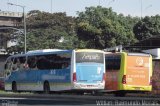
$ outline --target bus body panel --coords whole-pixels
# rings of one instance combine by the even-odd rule
[[[106,58],[106,76],[105,85],[105,90],[119,91],[123,90],[126,91],[151,91],[152,89],[152,85],[150,84],[152,75],[152,57],[149,55],[143,54],[139,54],[129,53],[122,52],[118,53],[106,53],[106,57],[108,56],[108,57],[112,59],[119,55],[121,56],[121,59],[119,63],[120,64],[120,68],[115,69],[117,63],[114,61],[118,61],[116,60],[111,60],[111,63],[115,62],[113,66],[109,64],[113,69],[109,68],[107,68],[107,65],[108,63]],[[123,81],[124,79],[125,83]]]
[[[101,55],[103,57],[104,57],[104,52],[99,50],[96,50],[96,52],[93,48],[93,50],[84,49],[82,50],[76,50],[75,53],[75,69],[74,67],[75,71],[74,71],[76,74],[76,82],[73,82],[74,86],[74,89],[84,89],[89,90],[104,89],[104,85],[103,76],[105,72],[104,60],[105,59],[98,56]],[[102,63],[96,62],[98,61],[103,61]]]
[[[77,76],[77,81],[84,83],[90,83],[101,82],[102,81],[102,77],[104,72],[100,70],[102,70],[104,66],[103,64],[96,64],[92,63],[94,64],[76,64],[76,70],[77,68],[76,72]],[[84,71],[86,72],[83,72]]]
[[[124,84],[123,86],[122,81],[123,75],[126,75],[126,70],[125,72],[127,65],[127,61],[126,63],[127,60],[126,55],[127,57],[127,53],[122,52],[121,55],[121,64],[119,72],[118,81],[118,90],[123,90],[124,88]]]
[[[119,70],[121,71],[120,74],[121,72],[119,79],[119,90],[129,90],[133,91],[131,90],[140,91],[151,91],[152,89],[152,87],[150,83],[151,82],[152,72],[152,58],[149,54],[147,57],[144,53],[144,57],[143,55],[128,55],[128,53],[123,53],[122,61],[123,60],[125,61],[121,64],[124,69]],[[126,77],[126,84],[123,84],[122,81],[124,74]]]
[[[107,90],[118,90],[118,82],[119,70],[117,71],[118,70],[113,70],[110,72],[107,71],[106,73],[106,77],[105,88]]]
[[[13,74],[7,79],[6,83],[7,87],[6,85],[6,90],[11,90],[12,88],[12,82],[15,81],[17,85],[17,90],[23,90],[27,91],[25,90],[32,91],[43,91],[43,85],[45,81],[48,81],[50,85],[50,90],[56,91],[63,90],[67,90],[71,89],[71,84],[70,69],[64,69],[60,70],[29,70],[12,72],[11,74]],[[9,86],[10,84],[10,88]]]

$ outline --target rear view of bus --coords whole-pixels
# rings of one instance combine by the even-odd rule
[[[152,85],[151,85],[151,77],[152,77],[152,57],[149,55],[148,54],[138,54],[138,53],[124,53],[122,54],[123,56],[122,56],[123,57],[122,59],[123,59],[124,62],[124,64],[122,64],[124,66],[124,69],[121,69],[121,72],[123,72],[122,70],[124,70],[124,73],[121,73],[122,83],[120,84],[120,90],[151,91],[152,90]]]
[[[72,69],[73,71],[73,77],[72,75],[73,83],[73,89],[82,90],[93,90],[104,89],[105,72],[104,57],[104,52],[100,50],[96,50],[82,49],[80,50],[75,50],[74,53],[74,61],[75,61]]]

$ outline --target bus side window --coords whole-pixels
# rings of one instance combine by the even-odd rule
[[[26,57],[24,56],[20,57],[15,57],[13,61],[12,70],[15,71],[23,70],[24,68],[24,64],[26,60]]]
[[[23,57],[19,57],[19,68],[20,70],[24,70],[25,69],[24,65],[26,61],[26,57],[25,56]]]
[[[37,69],[37,57],[35,56],[32,56],[28,57],[27,63],[29,68],[33,69]]]
[[[4,69],[7,70],[11,70],[12,62],[10,57],[6,62],[5,65]]]
[[[117,70],[119,70],[120,69],[121,59],[120,55],[114,55],[116,56],[112,55],[109,55],[105,57],[106,65],[106,71]]]
[[[58,69],[68,69],[70,65],[71,61],[71,55],[70,55],[66,53],[67,54],[58,54],[57,56],[58,60],[55,62],[59,63],[59,65]]]
[[[45,69],[65,69],[69,68],[71,61],[71,55],[69,54],[51,54],[47,55],[43,55],[37,56],[37,68],[40,69],[44,70]]]
[[[121,59],[121,57],[119,55],[115,57],[115,69],[118,70],[120,69]]]
[[[108,71],[112,70],[112,65],[113,67],[112,63],[113,65],[112,59],[113,61],[112,56],[107,56],[105,57],[106,65],[106,71]]]
[[[43,69],[41,70],[46,69],[50,69],[49,66],[50,66],[50,62],[49,61],[46,57],[47,56],[40,56],[39,58],[38,56],[37,65],[38,70],[39,69]]]
[[[62,66],[63,69],[65,69],[69,67],[69,63],[68,62],[64,62]]]
[[[20,61],[18,57],[15,57],[13,63],[12,67],[12,71],[18,71],[20,68]]]
[[[49,68],[52,69],[68,69],[70,65],[71,61],[71,55],[69,53],[65,53],[63,54],[54,54],[46,56],[46,57],[50,64],[49,63]]]
[[[17,58],[14,58],[12,67],[12,71],[15,71],[17,68],[17,63],[16,65],[17,61]]]

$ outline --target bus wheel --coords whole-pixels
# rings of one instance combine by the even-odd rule
[[[50,87],[49,82],[44,82],[44,92],[45,94],[49,94],[50,92]]]
[[[17,85],[15,81],[13,82],[12,83],[12,91],[15,92],[17,91]]]

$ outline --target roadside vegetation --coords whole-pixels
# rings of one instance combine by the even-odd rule
[[[55,48],[62,49],[67,49],[86,48],[105,49],[103,48],[119,45],[123,45],[125,46],[133,44],[138,41],[146,39],[153,36],[157,36],[160,32],[160,15],[153,16],[139,17],[125,16],[122,14],[118,14],[111,9],[113,8],[106,8],[99,6],[95,7],[86,7],[85,11],[81,12],[77,12],[77,17],[66,16],[66,13],[52,13],[43,12],[36,10],[30,11],[27,15],[27,50],[44,49],[51,49]],[[11,39],[18,43],[14,46],[8,48],[8,52],[22,52],[24,48],[24,38],[23,33],[16,33],[11,35],[6,39]],[[23,29],[23,25],[19,28]]]

